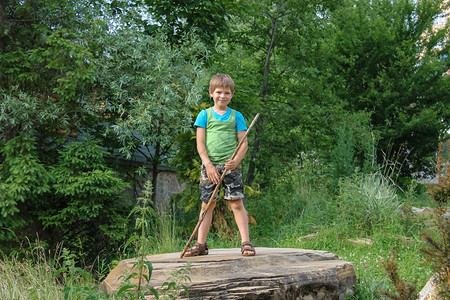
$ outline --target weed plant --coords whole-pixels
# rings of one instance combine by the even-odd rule
[[[162,288],[158,290],[149,285],[153,269],[152,263],[146,259],[146,254],[149,246],[154,240],[160,247],[165,246],[164,242],[167,242],[167,238],[170,238],[174,232],[171,225],[170,219],[157,218],[155,212],[152,207],[152,184],[148,180],[145,184],[142,197],[139,197],[139,203],[132,211],[130,215],[136,214],[136,229],[140,230],[140,234],[130,237],[125,247],[136,241],[137,258],[135,263],[132,268],[131,273],[122,275],[123,281],[118,291],[114,296],[120,299],[145,299],[146,292],[150,291],[156,299],[173,299],[175,294],[179,293],[182,288],[188,296],[188,291],[183,282],[191,279],[188,277],[189,265],[174,271],[167,281],[163,283]],[[150,236],[153,221],[156,218],[156,238]]]
[[[125,248],[130,244],[137,240],[136,249],[137,259],[135,264],[133,266],[131,274],[124,274],[122,277],[124,281],[123,281],[117,294],[120,297],[125,297],[131,299],[139,299],[144,298],[145,293],[148,288],[156,295],[159,295],[155,289],[148,286],[153,268],[151,262],[145,259],[145,255],[147,251],[147,245],[150,244],[147,233],[150,221],[154,218],[155,213],[151,205],[152,185],[150,181],[146,181],[143,192],[143,196],[138,198],[138,205],[131,211],[130,215],[137,214],[135,228],[140,231],[140,235],[135,235],[129,238],[125,246]],[[136,279],[137,284],[130,282],[134,279]],[[132,271],[137,270],[137,273]]]
[[[433,224],[436,231],[434,235],[432,232],[424,232],[423,235],[425,242],[425,246],[421,251],[426,255],[427,261],[431,263],[438,283],[437,288],[439,292],[439,298],[444,299],[450,298],[450,220],[447,215],[450,198],[450,139],[445,143],[441,143],[439,149],[437,157],[437,184],[428,186],[428,193],[437,206],[434,212],[434,217]]]

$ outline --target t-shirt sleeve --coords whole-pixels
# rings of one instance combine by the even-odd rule
[[[207,124],[207,114],[206,110],[201,110],[196,119],[196,120],[194,124],[194,128],[200,127],[205,128],[206,128]]]
[[[247,130],[247,126],[245,122],[245,120],[243,116],[240,112],[236,111],[236,131],[242,131]]]

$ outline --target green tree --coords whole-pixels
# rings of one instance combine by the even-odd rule
[[[75,142],[65,146],[63,151],[60,151],[60,158],[57,164],[50,169],[52,192],[45,195],[46,203],[38,207],[35,214],[45,230],[46,238],[53,244],[63,241],[65,245],[69,245],[80,253],[88,256],[91,262],[103,249],[113,249],[124,239],[124,227],[127,223],[127,216],[131,208],[131,203],[127,202],[122,195],[125,188],[129,186],[110,168],[106,164],[105,157],[107,153],[101,150],[99,145],[89,139],[83,142]]]
[[[357,1],[317,2],[297,1],[264,1],[248,4],[248,9],[234,19],[231,27],[233,34],[229,41],[233,48],[229,59],[224,58],[223,68],[236,57],[251,57],[253,69],[247,68],[247,82],[260,84],[258,99],[252,102],[262,115],[250,155],[250,163],[247,184],[259,176],[260,183],[276,176],[266,171],[284,174],[283,167],[292,168],[291,162],[301,163],[303,154],[313,154],[324,162],[331,161],[339,149],[335,149],[339,143],[336,126],[346,126],[350,131],[359,135],[356,144],[350,146],[360,167],[367,163],[370,155],[382,163],[383,152],[390,146],[408,156],[410,165],[420,169],[448,127],[448,109],[444,104],[445,99],[449,99],[448,76],[443,76],[448,64],[447,48],[435,48],[440,44],[444,45],[446,28],[440,31],[431,32],[432,19],[443,8],[440,3],[424,1],[416,5],[410,1]],[[373,147],[379,145],[379,154],[373,156]],[[230,64],[230,68],[239,67],[238,63]],[[352,124],[345,125],[350,119]]]
[[[208,0],[191,0],[173,1],[163,0],[157,1],[151,0],[144,0],[155,23],[147,25],[147,31],[152,32],[162,27],[169,40],[172,44],[177,43],[187,34],[195,30],[202,42],[210,46],[214,46],[217,37],[223,36],[227,33],[228,29],[229,12],[235,9],[234,5],[239,5],[239,1],[225,0],[214,1]]]
[[[446,7],[443,1],[396,1],[379,0],[375,1],[345,1],[332,15],[331,19],[335,29],[331,43],[343,59],[331,65],[332,73],[340,79],[341,86],[335,93],[348,104],[344,107],[351,111],[367,111],[371,113],[371,124],[380,132],[379,151],[378,158],[383,159],[382,151],[387,152],[389,148],[393,148],[400,160],[408,160],[402,171],[408,173],[425,169],[429,156],[436,152],[438,142],[449,128],[450,111],[446,103],[450,97],[450,77],[445,75],[449,64],[448,51],[448,24],[440,30],[432,30],[433,21]]]
[[[121,218],[127,211],[106,201],[105,197],[111,197],[111,201],[117,200],[102,190],[110,188],[115,192],[122,187],[112,170],[106,170],[106,163],[102,159],[103,168],[97,169],[93,168],[89,178],[79,178],[55,177],[54,165],[60,166],[66,158],[57,152],[66,144],[83,135],[100,135],[99,124],[105,118],[98,112],[102,105],[92,95],[92,88],[98,64],[97,60],[102,51],[97,42],[98,37],[108,33],[108,3],[103,1],[68,1],[0,1],[0,8],[0,134],[0,141],[2,149],[0,153],[0,184],[2,192],[0,203],[2,210],[2,233],[15,233],[19,239],[26,237],[34,239],[37,233],[43,238],[55,244],[64,240],[73,243],[81,241],[87,236],[96,237],[100,240],[117,241],[118,235],[122,235],[123,228],[113,227],[123,225]],[[86,238],[86,248],[97,249],[105,245],[92,238]],[[64,191],[64,186],[79,183],[79,191]],[[73,216],[86,218],[76,224],[64,218]],[[76,201],[90,199],[90,195],[104,195],[85,204]],[[74,164],[71,175],[66,169],[66,175],[70,176],[79,171]],[[90,158],[87,154],[80,154],[79,160]],[[12,235],[1,237],[12,242]],[[106,153],[100,152],[96,160]],[[47,215],[49,211],[55,212],[52,216]],[[54,180],[66,180],[65,184]],[[78,236],[79,241],[69,239]],[[114,226],[108,222],[116,222]],[[99,211],[102,215],[96,216]]]
[[[105,30],[104,23],[94,16],[100,11],[96,2],[89,6],[89,1],[52,1],[2,1],[0,8],[0,15],[3,21],[0,33],[0,84],[1,98],[10,103],[2,105],[0,126],[2,139],[9,140],[25,130],[36,138],[39,146],[47,144],[49,137],[59,137],[61,133],[68,133],[92,121],[94,104],[88,97],[95,70],[95,58],[91,47],[95,42],[95,36],[100,31]],[[26,99],[28,105],[20,105],[21,99]]]
[[[0,211],[1,215],[0,222],[0,239],[3,245],[10,241],[22,238],[16,230],[23,230],[30,222],[29,216],[32,210],[31,208],[37,206],[44,194],[50,190],[50,175],[44,164],[40,160],[37,153],[36,144],[33,140],[23,135],[19,135],[5,143],[0,143],[0,154],[2,158],[0,165]]]
[[[197,104],[200,94],[199,87],[202,77],[202,61],[197,58],[202,53],[206,54],[202,44],[192,36],[186,36],[180,44],[174,46],[169,43],[163,35],[151,36],[137,30],[125,29],[101,39],[105,46],[105,55],[102,61],[102,66],[97,77],[99,94],[97,100],[105,102],[105,113],[111,113],[112,128],[120,143],[120,152],[127,158],[139,163],[142,174],[152,169],[152,186],[157,190],[157,177],[162,165],[168,166],[178,146],[176,137],[184,132],[192,131],[192,121],[191,108]]]
[[[227,53],[219,65],[238,78],[244,78],[240,83],[246,98],[243,106],[262,113],[259,121],[248,157],[249,165],[246,182],[250,186],[255,179],[264,186],[277,176],[281,176],[300,162],[302,153],[328,153],[332,145],[332,122],[339,117],[342,106],[339,99],[334,94],[330,85],[332,78],[330,74],[320,69],[326,66],[327,44],[326,39],[328,32],[327,25],[330,21],[320,16],[328,15],[328,10],[333,8],[334,3],[294,0],[296,1],[263,1],[247,3],[244,9],[233,19],[232,32],[227,42],[232,54]]]

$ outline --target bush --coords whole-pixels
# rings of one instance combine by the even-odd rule
[[[103,250],[114,251],[124,238],[124,229],[127,222],[127,214],[131,208],[124,199],[122,192],[127,185],[106,163],[104,158],[106,154],[95,141],[90,140],[74,142],[65,146],[56,159],[56,163],[41,161],[35,142],[30,138],[21,135],[3,144],[0,148],[0,214],[0,238],[2,248],[7,252],[15,249],[20,242],[29,238],[34,238],[37,234],[53,248],[63,241],[65,246],[88,259],[90,264]]]
[[[127,222],[127,213],[131,208],[131,204],[127,203],[122,195],[123,191],[128,185],[111,169],[107,166],[104,158],[107,153],[101,150],[95,141],[87,140],[83,142],[74,142],[64,147],[64,151],[61,151],[58,163],[50,169],[51,177],[52,193],[47,194],[45,204],[39,208],[36,214],[48,234],[60,237],[59,242],[64,242],[67,247],[81,255],[85,255],[91,261],[96,258],[98,254],[106,249],[113,250],[124,238],[124,229]]]
[[[338,223],[345,226],[347,230],[352,230],[361,231],[367,234],[372,234],[376,228],[390,227],[397,225],[401,215],[400,204],[395,187],[384,177],[378,173],[372,174],[361,174],[356,172],[353,177],[340,180],[339,191],[337,198],[338,212]]]
[[[44,194],[50,190],[49,182],[50,180],[50,175],[44,164],[39,160],[35,141],[28,137],[19,135],[0,146],[0,212],[1,216],[0,221],[0,240],[2,243],[14,241],[17,237],[19,231],[25,227],[30,221],[26,213],[23,213],[24,208],[37,206]]]

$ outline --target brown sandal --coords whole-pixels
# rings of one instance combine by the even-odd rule
[[[203,255],[207,255],[208,253],[208,248],[207,243],[202,244],[198,243],[195,243],[193,247],[187,250],[185,255],[183,256],[189,257]],[[188,252],[190,253],[187,253]]]
[[[254,246],[252,245],[250,241],[246,241],[241,244],[241,252],[243,256],[254,256],[256,254]],[[254,253],[246,254],[243,253],[247,251],[248,252],[252,252]]]

